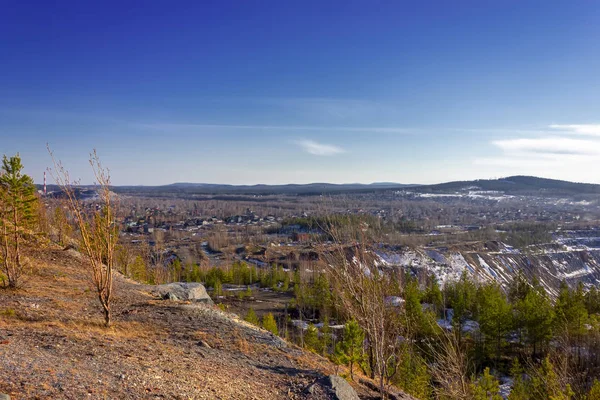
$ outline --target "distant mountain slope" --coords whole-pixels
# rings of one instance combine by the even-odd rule
[[[580,183],[529,176],[513,176],[504,178],[491,180],[458,181],[431,185],[420,186],[414,189],[420,192],[443,193],[474,190],[499,191],[508,194],[519,194],[523,195],[532,194],[548,194],[561,195],[584,194],[600,194],[600,185],[596,184]]]
[[[124,186],[116,187],[115,191],[119,192],[138,193],[148,193],[171,192],[191,194],[299,194],[315,194],[360,191],[367,191],[389,189],[398,189],[419,186],[385,182],[366,184],[360,184],[356,183],[346,184],[317,183],[303,184],[265,185],[266,184],[248,185],[212,184],[202,183],[188,183],[182,182],[168,185],[158,186]]]
[[[475,190],[488,191],[496,191],[516,195],[561,195],[600,194],[600,184],[580,183],[529,176],[512,176],[498,179],[462,181],[456,181],[430,185],[404,184],[389,182],[379,182],[368,184],[353,183],[347,184],[320,183],[271,185],[262,184],[252,185],[240,185],[180,182],[167,185],[153,186],[116,186],[112,189],[118,193],[141,194],[157,195],[162,194],[237,194],[254,195],[281,194],[317,195],[326,193],[361,192],[370,192],[388,190],[403,190],[409,188],[414,191],[422,193],[447,193],[466,192]],[[48,191],[60,191],[56,185],[48,185]],[[94,185],[83,185],[81,189],[94,189]],[[38,189],[42,189],[43,185],[37,185]]]

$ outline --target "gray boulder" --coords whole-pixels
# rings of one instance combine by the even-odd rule
[[[191,283],[177,282],[161,285],[157,285],[154,290],[155,294],[164,299],[172,300],[176,301],[177,300],[200,302],[210,304],[214,303],[208,294],[204,286],[200,283]]]
[[[0,400],[10,400],[11,398],[10,396],[6,394],[1,394],[0,392]]]
[[[325,395],[329,398],[335,400],[361,400],[354,389],[344,378],[336,375],[332,375],[320,379],[308,388],[306,392],[316,398],[321,398],[321,395]]]

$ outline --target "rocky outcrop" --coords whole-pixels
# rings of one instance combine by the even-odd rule
[[[393,400],[417,400],[417,399],[403,392],[399,391],[392,387],[386,387],[384,390],[386,398]],[[359,379],[359,383],[367,387],[375,392],[381,392],[379,386],[375,382],[365,379]]]
[[[320,379],[306,389],[306,394],[315,398],[322,398],[322,396],[327,396],[327,398],[335,400],[360,400],[360,399],[356,392],[348,382],[342,377],[336,375],[332,375]]]
[[[159,297],[168,300],[176,301],[178,300],[200,302],[208,304],[214,304],[203,285],[199,283],[191,283],[177,282],[167,284],[159,285],[154,288],[153,293]]]

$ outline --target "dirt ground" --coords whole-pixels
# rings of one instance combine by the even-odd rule
[[[0,290],[0,393],[8,393],[14,399],[297,399],[328,398],[306,393],[305,389],[322,376],[334,373],[334,366],[325,359],[302,350],[213,306],[155,299],[149,293],[151,288],[117,276],[114,309],[114,325],[110,328],[103,328],[99,304],[88,283],[84,259],[76,252],[57,249],[35,249],[28,256],[34,271],[23,289],[16,291]],[[374,394],[357,385],[361,398],[370,398]],[[277,298],[261,303],[268,307],[278,307],[280,302]]]

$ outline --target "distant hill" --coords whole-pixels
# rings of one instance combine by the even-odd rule
[[[553,195],[600,194],[600,185],[596,184],[580,183],[529,176],[512,176],[510,177],[488,180],[457,181],[432,185],[424,185],[416,187],[415,191],[426,193],[444,193],[465,191],[472,190],[495,191],[503,192],[507,194],[532,195],[536,194]]]
[[[268,185],[263,184],[251,185],[239,185],[196,183],[179,182],[167,185],[159,186],[125,186],[115,187],[115,192],[132,193],[165,193],[204,194],[245,194],[250,195],[255,194],[259,195],[274,194],[301,194],[306,195],[315,194],[365,191],[369,191],[387,189],[399,189],[419,186],[387,182],[381,182],[369,184],[361,184],[357,183],[345,184],[318,183],[302,184]]]
[[[240,185],[180,182],[167,185],[153,186],[116,186],[112,189],[118,193],[142,194],[155,195],[174,194],[257,195],[282,194],[296,195],[317,195],[329,193],[348,193],[373,192],[389,190],[405,190],[409,188],[413,191],[423,193],[454,193],[474,190],[491,191],[496,191],[514,195],[545,195],[556,196],[565,195],[600,194],[600,184],[580,183],[529,176],[512,176],[506,178],[482,180],[456,181],[430,185],[404,184],[389,182],[379,182],[368,184],[353,183],[345,184],[320,183],[271,185],[262,184],[252,185]],[[61,191],[54,185],[48,185],[48,191]],[[93,185],[81,186],[81,189],[95,189]],[[42,189],[42,185],[37,185],[38,189]]]

